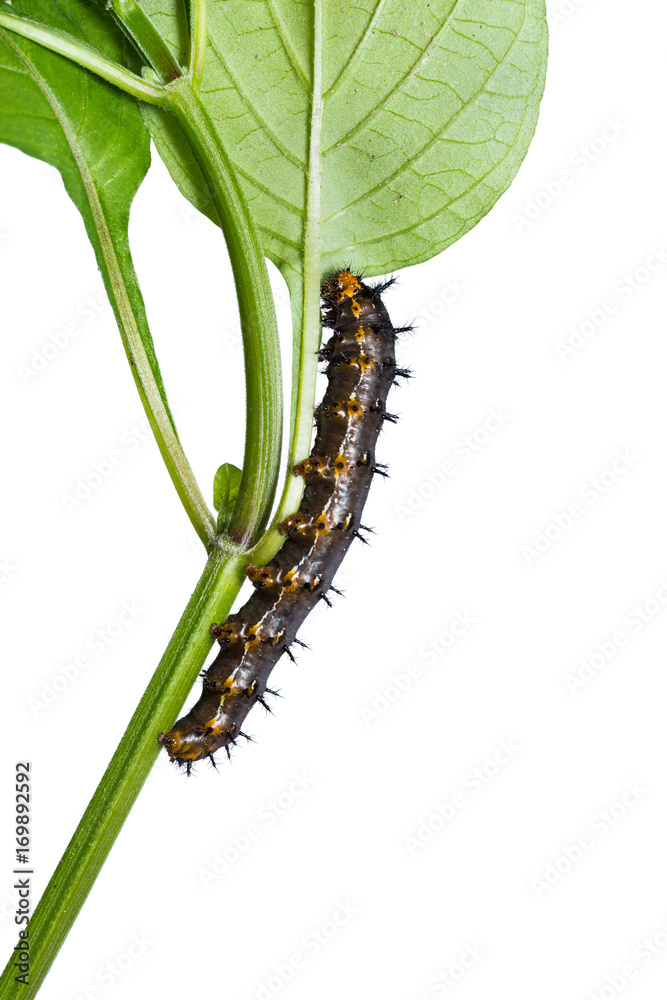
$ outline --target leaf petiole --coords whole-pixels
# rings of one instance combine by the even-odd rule
[[[267,524],[275,495],[279,471],[282,434],[282,387],[280,353],[274,304],[265,260],[257,231],[230,160],[196,91],[195,82],[190,76],[179,76],[164,86],[148,83],[65,34],[11,14],[0,14],[0,23],[58,53],[112,82],[132,95],[173,113],[191,147],[208,186],[226,242],[234,276],[240,313],[246,381],[246,433],[242,482],[226,536],[235,544],[244,548],[254,542]],[[137,15],[136,0],[113,0],[114,10],[139,46],[158,62],[160,46],[166,51],[166,43],[143,13]],[[193,17],[193,41],[200,72],[205,51],[204,7],[200,5]]]
[[[246,383],[246,432],[242,478],[235,508],[226,534],[237,546],[246,547],[254,542],[267,523],[274,500],[280,465],[283,408],[280,348],[272,293],[265,260],[254,223],[229,158],[203,105],[187,77],[167,85],[169,105],[193,151],[208,185],[224,236],[233,271],[240,314]]]
[[[174,57],[162,36],[143,10],[135,0],[110,0],[110,7],[118,22],[126,31],[165,84],[183,76],[183,70]]]
[[[7,10],[9,4],[3,3],[0,9],[0,26],[39,44],[45,48],[69,59],[134,97],[153,105],[162,105],[164,101],[164,88],[154,84],[133,73],[117,63],[104,57],[98,51],[66,33],[54,28],[47,28],[38,22]]]

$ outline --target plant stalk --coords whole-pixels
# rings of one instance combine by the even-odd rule
[[[219,217],[232,267],[237,293],[243,342],[246,389],[246,432],[242,478],[237,502],[226,534],[237,546],[246,547],[255,541],[268,522],[275,495],[280,466],[283,408],[280,351],[273,299],[265,260],[254,223],[229,158],[199,97],[187,78],[168,85],[169,104],[193,150],[206,180]]]
[[[150,19],[139,5],[136,0],[108,0],[112,10],[119,22],[134,41],[147,60],[165,83],[170,82],[183,75],[183,71],[173,55],[167,44]]]
[[[36,994],[77,916],[122,827],[125,820],[147,777],[160,749],[157,740],[158,733],[171,727],[201,668],[211,645],[209,627],[212,622],[224,620],[245,577],[243,569],[248,557],[243,551],[217,548],[212,554],[160,662],[94,795],[90,802],[29,923],[30,957],[29,986],[14,982],[13,954],[0,980],[0,997],[5,1000],[31,1000]]]
[[[153,105],[162,105],[164,101],[164,87],[154,85],[138,76],[119,64],[107,58],[77,38],[57,29],[47,27],[30,18],[18,15],[12,12],[9,4],[3,3],[0,12],[0,26],[38,44],[47,49],[67,58],[138,99]]]
[[[51,49],[119,86],[124,92],[173,112],[193,150],[217,210],[233,270],[240,313],[246,384],[246,428],[243,473],[236,505],[225,535],[235,544],[244,548],[256,541],[269,520],[278,481],[282,436],[282,383],[279,340],[273,300],[266,264],[257,232],[232,164],[198,94],[205,53],[205,0],[193,14],[193,50],[197,64],[190,70],[198,76],[181,76],[165,86],[152,86],[71,37],[15,15],[0,13],[0,24]],[[182,454],[175,433],[164,449],[170,430],[162,419],[162,441],[158,438],[166,463],[202,539],[209,548],[210,516]],[[151,52],[154,62],[165,61],[164,72],[171,57],[162,38],[134,0],[116,0],[112,9],[142,50]],[[160,417],[152,409],[151,393],[141,393],[154,430],[160,426]]]

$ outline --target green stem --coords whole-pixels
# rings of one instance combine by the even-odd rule
[[[110,0],[110,6],[118,21],[122,24],[137,46],[165,83],[173,81],[183,75],[183,71],[176,60],[163,37],[143,10],[135,0]]]
[[[111,60],[107,59],[94,49],[72,36],[55,28],[47,28],[32,19],[17,15],[7,10],[8,5],[3,3],[0,15],[0,26],[7,29],[73,61],[138,99],[154,105],[162,105],[164,101],[164,88],[150,83]]]
[[[248,556],[239,550],[216,550],[211,556],[184,613],[111,761],[29,923],[31,964],[28,987],[16,982],[12,956],[0,980],[1,1000],[30,1000],[38,990],[77,916],[159,752],[157,737],[160,731],[170,728],[197,676],[211,646],[209,627],[213,621],[224,620],[244,579],[243,569]]]
[[[127,234],[118,230],[112,235],[100,192],[74,142],[70,142],[71,153],[77,163],[88,201],[97,241],[91,236],[110,301],[113,308],[134,379],[159,448],[175,487],[196,531],[209,551],[214,538],[215,524],[180,444],[167,402],[127,238]],[[5,35],[18,57],[23,60],[25,54]],[[20,27],[18,22],[11,27]]]
[[[238,499],[226,534],[238,545],[245,546],[253,542],[267,523],[273,503],[279,471],[282,433],[282,393],[280,351],[273,299],[265,261],[255,226],[232,166],[205,108],[188,80],[183,78],[168,86],[169,104],[191,146],[206,180],[219,217],[232,267],[237,292],[243,341],[246,388],[246,431],[243,470]]]
[[[161,454],[173,483],[192,524],[207,550],[211,550],[215,537],[215,522],[181,445],[167,403],[156,359],[152,353],[152,340],[141,295],[128,248],[119,247],[112,239],[95,190],[89,200],[106,268],[107,288],[136,386]]]
[[[31,958],[30,986],[15,982],[12,957],[0,981],[0,996],[5,1000],[34,997],[86,898],[158,754],[158,731],[170,728],[200,670],[211,643],[208,627],[213,620],[224,620],[243,581],[248,555],[244,547],[256,538],[269,519],[279,471],[282,423],[282,400],[279,344],[272,296],[264,257],[246,202],[226,152],[196,92],[196,80],[180,77],[163,88],[154,87],[62,34],[4,15],[5,26],[75,61],[135,96],[173,111],[189,142],[210,188],[226,241],[237,289],[244,347],[247,425],[243,475],[227,538],[212,542],[207,511],[199,510],[199,500],[189,506],[200,518],[200,531],[213,549],[201,579],[155,673],[89,805],[30,922]],[[177,468],[180,446],[142,339],[136,313],[110,235],[104,253],[115,298],[114,303],[139,389],[152,422],[162,436],[163,453],[191,500],[194,495],[184,468]],[[202,29],[193,44],[202,58]]]
[[[246,384],[246,430],[243,473],[236,505],[226,535],[234,543],[243,548],[255,541],[268,522],[275,495],[279,471],[282,434],[282,393],[280,351],[274,305],[266,264],[255,225],[228,156],[196,90],[199,81],[181,76],[164,87],[148,84],[67,35],[22,18],[0,13],[0,23],[111,81],[130,94],[172,111],[178,120],[210,188],[227,245],[237,292],[243,341]],[[170,422],[163,422],[158,440],[169,469],[200,536],[210,548],[210,516],[193,479]],[[115,0],[114,11],[141,48],[151,53],[158,62],[169,58],[158,50],[167,45],[143,13],[135,18],[136,0]],[[157,410],[160,392],[152,393],[147,383],[140,391],[154,429],[160,426]],[[195,39],[199,61],[205,55],[205,27],[202,7],[194,21]],[[132,338],[126,334],[126,347],[131,358]]]

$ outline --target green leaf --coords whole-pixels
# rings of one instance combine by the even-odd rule
[[[68,193],[80,211],[122,335],[135,380],[169,472],[198,533],[207,544],[213,527],[210,515],[180,446],[168,405],[129,248],[128,227],[131,202],[150,165],[150,140],[136,101],[88,71],[7,29],[0,28],[0,89],[4,95],[0,112],[0,140],[58,168]],[[80,39],[121,65],[136,59],[110,15],[87,0],[14,0],[11,10]]]
[[[224,531],[231,518],[239,491],[243,471],[231,463],[225,463],[218,468],[214,478],[213,493],[213,505],[218,514],[218,531]]]
[[[321,228],[312,235],[319,245],[323,270],[351,263],[369,275],[427,260],[450,245],[482,218],[512,181],[532,138],[544,82],[547,44],[544,0],[392,0],[361,3],[351,0],[319,0],[306,4],[292,0],[213,0],[209,5],[209,42],[202,98],[236,167],[269,256],[290,279],[302,271],[308,203],[321,176]],[[184,194],[203,212],[215,217],[201,174],[173,122],[161,112],[149,108],[145,114],[159,151]],[[181,35],[178,0],[142,0],[146,10],[160,13],[160,30],[170,33],[176,46]],[[321,78],[321,124],[317,112]]]

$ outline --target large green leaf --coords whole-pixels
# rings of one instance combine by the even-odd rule
[[[449,246],[485,215],[512,180],[531,142],[544,82],[547,42],[544,0],[311,0],[209,0],[209,49],[202,92],[207,109],[236,167],[269,256],[291,278],[302,271],[305,234],[319,245],[322,269],[352,263],[370,275],[426,260]],[[158,148],[182,191],[201,210],[215,218],[202,176],[173,122],[163,113],[148,108],[149,126]],[[141,0],[179,51],[184,37],[180,0]],[[321,195],[321,206],[306,225],[308,206]]]

